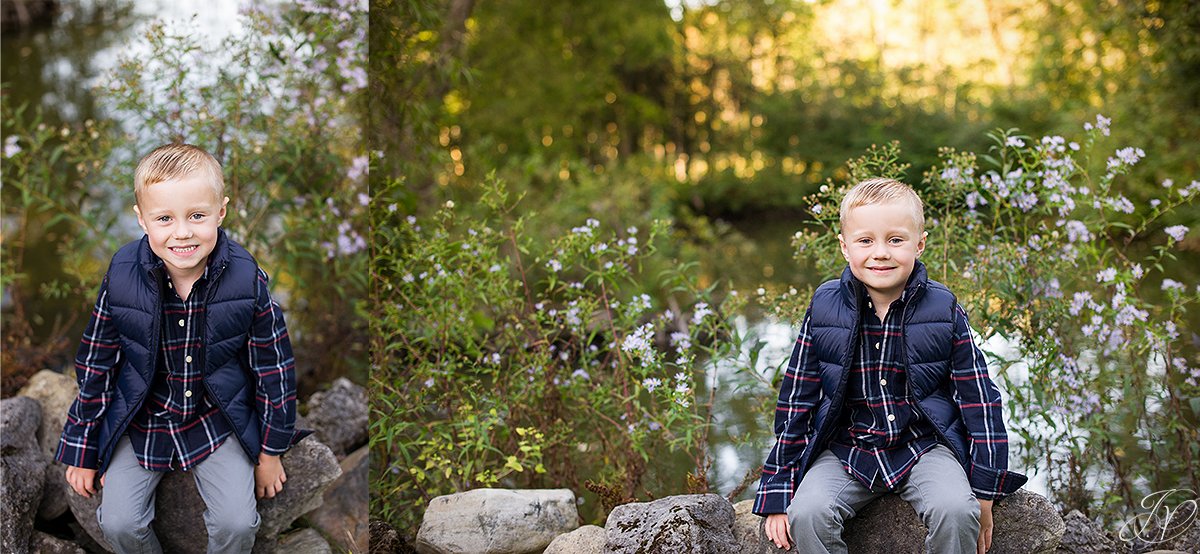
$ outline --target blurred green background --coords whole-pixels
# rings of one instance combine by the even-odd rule
[[[1183,187],[1200,176],[1200,4],[1191,1],[937,0],[562,1],[376,0],[371,8],[369,133],[376,156],[371,185],[376,206],[392,206],[423,221],[450,200],[463,218],[486,217],[478,202],[488,176],[504,181],[514,196],[524,194],[513,215],[536,214],[538,223],[525,231],[548,242],[592,216],[615,230],[665,217],[672,221],[671,235],[656,260],[665,266],[695,262],[699,283],[747,293],[801,291],[831,277],[796,262],[791,241],[808,219],[806,199],[827,183],[843,184],[849,177],[845,163],[872,146],[899,140],[908,183],[919,184],[943,147],[986,154],[992,145],[988,131],[1017,128],[1028,137],[1062,135],[1076,141],[1099,113],[1112,119],[1112,133],[1096,146],[1099,157],[1128,146],[1144,148],[1147,159],[1114,189],[1133,201],[1137,215],[1146,214],[1168,179]],[[717,492],[745,498],[743,478],[759,466],[771,440],[763,399],[775,393],[762,383],[742,382],[725,387],[715,399],[709,480]],[[779,366],[787,355],[795,330],[750,304],[734,323],[762,343],[755,351],[756,370]],[[648,495],[684,490],[690,457],[663,455],[643,489]],[[1200,274],[1200,242],[1191,232],[1162,272],[1192,288]],[[1200,210],[1193,202],[1172,213],[1164,225],[1196,226]],[[1196,314],[1181,340],[1196,343]],[[1045,478],[1035,476],[1029,488],[1047,494]],[[669,294],[649,290],[661,309]]]

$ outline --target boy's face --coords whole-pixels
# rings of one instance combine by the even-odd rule
[[[217,240],[218,229],[225,215],[228,198],[220,199],[213,186],[197,173],[157,183],[145,188],[139,202],[134,208],[138,218],[138,223],[147,234],[152,251],[164,261],[169,272],[173,278],[200,276]]]
[[[888,202],[855,207],[848,212],[839,239],[841,250],[854,276],[873,292],[877,302],[884,298],[889,303],[899,298],[915,266],[916,260],[924,249],[926,233],[919,229],[912,206],[905,202]]]

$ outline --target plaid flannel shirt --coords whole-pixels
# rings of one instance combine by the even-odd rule
[[[938,442],[934,436],[931,443],[927,433],[934,428],[914,407],[907,395],[899,349],[884,350],[885,343],[898,349],[902,310],[899,303],[891,307],[883,325],[859,324],[860,344],[876,352],[856,351],[846,394],[849,413],[834,421],[847,427],[835,431],[830,446],[851,475],[868,485],[877,475],[889,490],[902,480],[920,456]],[[793,478],[802,453],[814,436],[812,413],[822,397],[821,378],[810,332],[811,312],[806,314],[782,381],[775,417],[776,442],[764,463],[762,482],[756,498],[756,514],[785,513],[793,495]],[[1007,465],[1007,436],[1003,422],[1000,392],[988,375],[985,357],[973,340],[966,312],[959,304],[955,310],[950,379],[953,386],[953,397],[970,438],[970,464],[1005,472]],[[966,471],[975,497],[991,501],[999,497],[1003,482],[993,471]],[[877,316],[864,317],[879,324]],[[843,445],[839,447],[837,438],[842,437]],[[897,416],[889,421],[888,413]]]
[[[187,300],[180,299],[166,276],[161,313],[162,322],[157,367],[147,400],[126,429],[140,465],[148,470],[166,471],[179,467],[187,472],[213,452],[234,432],[214,401],[206,392],[199,373],[204,368],[202,334],[205,324],[205,291],[208,285],[208,267],[193,287]],[[74,466],[94,469],[98,467],[98,425],[112,397],[117,374],[123,363],[119,335],[111,320],[106,279],[102,286],[90,321],[84,333],[75,362],[80,392],[69,411],[55,460]],[[281,308],[270,299],[267,275],[259,268],[256,286],[255,312],[248,341],[247,357],[257,388],[256,399],[262,427],[262,452],[281,456],[290,447],[292,435],[288,430],[296,417],[294,380],[284,377],[295,369],[291,346]]]

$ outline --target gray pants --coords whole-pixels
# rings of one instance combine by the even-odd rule
[[[255,495],[253,466],[231,435],[219,448],[191,470],[200,494],[206,505],[204,516],[208,537],[207,552],[211,554],[236,552],[247,553],[251,551],[259,524]],[[123,435],[119,440],[105,475],[105,486],[101,505],[97,510],[97,517],[102,531],[117,553],[161,554],[162,548],[151,527],[155,512],[155,494],[157,485],[165,473],[147,470],[139,465],[128,437]]]
[[[902,498],[911,504],[929,530],[926,540],[926,551],[934,553],[975,553],[980,527],[980,506],[973,494],[963,468],[946,447],[939,445],[921,456],[897,491]],[[802,480],[787,511],[796,553],[847,553],[847,546],[842,537],[843,524],[871,501],[888,492],[881,485],[871,492],[844,469],[840,460],[831,452],[827,450],[821,454]]]

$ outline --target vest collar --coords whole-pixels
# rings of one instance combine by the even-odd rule
[[[848,264],[844,269],[840,278],[840,289],[842,298],[851,309],[857,311],[859,310],[859,299],[865,295],[865,286],[853,274]],[[923,294],[927,287],[929,279],[925,265],[918,260],[915,264],[913,271],[908,278],[902,298],[907,302],[915,301]]]

